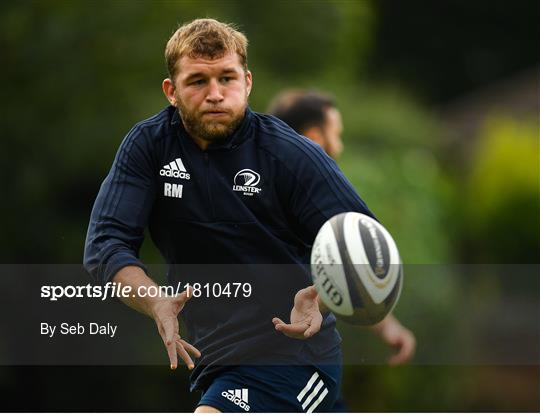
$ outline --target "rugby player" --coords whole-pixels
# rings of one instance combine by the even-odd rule
[[[312,284],[308,266],[311,244],[323,223],[338,213],[355,211],[374,216],[336,165],[318,145],[303,137],[277,118],[253,112],[247,105],[254,78],[247,66],[247,38],[232,26],[210,19],[197,19],[180,27],[168,41],[165,54],[169,77],[162,82],[162,89],[170,105],[154,116],[135,125],[121,143],[110,171],[101,187],[92,211],[85,245],[84,264],[89,272],[101,285],[111,281],[132,287],[134,292],[157,286],[138,256],[146,228],[168,264],[168,280],[173,286],[179,282],[213,281],[225,285],[230,282],[249,283],[253,295],[238,297],[195,297],[194,288],[175,296],[152,297],[143,295],[121,298],[126,304],[154,319],[168,354],[171,369],[177,369],[178,355],[191,371],[191,390],[203,391],[195,412],[301,412],[330,411],[337,397],[341,379],[340,337],[335,328],[335,317],[324,308]],[[189,342],[179,330],[178,315],[184,319],[189,335]],[[207,264],[220,264],[209,271]]]
[[[297,132],[318,144],[331,157],[335,160],[339,158],[344,148],[341,136],[343,132],[343,126],[341,114],[333,97],[328,94],[314,90],[291,89],[280,92],[271,102],[267,112],[279,118],[285,122]],[[388,363],[394,366],[408,363],[414,355],[416,346],[416,340],[414,334],[406,328],[392,315],[388,315],[384,320],[370,328],[386,343],[397,351],[389,358]]]

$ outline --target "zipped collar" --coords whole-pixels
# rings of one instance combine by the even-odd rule
[[[253,113],[249,107],[246,109],[244,117],[240,124],[232,134],[227,138],[225,140],[218,143],[213,143],[208,146],[207,151],[226,149],[233,149],[239,146],[250,137],[250,133],[252,129]],[[173,110],[173,114],[171,118],[171,125],[178,133],[180,139],[187,139],[196,144],[187,132],[180,117],[179,112],[176,107],[169,106],[169,110]]]

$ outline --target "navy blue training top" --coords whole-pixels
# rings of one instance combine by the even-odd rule
[[[135,125],[122,142],[109,173],[102,184],[91,214],[84,254],[84,266],[98,283],[105,284],[124,266],[133,265],[146,269],[137,256],[147,227],[154,242],[169,265],[168,278],[170,282],[220,283],[222,287],[228,282],[250,283],[252,294],[249,298],[203,297],[190,299],[181,313],[192,342],[202,353],[191,376],[192,388],[204,389],[222,366],[261,359],[267,362],[269,355],[300,355],[307,345],[316,355],[335,348],[340,342],[332,313],[326,316],[321,331],[307,341],[291,339],[276,331],[271,321],[276,316],[288,322],[296,291],[312,284],[308,265],[311,246],[318,231],[325,221],[342,212],[355,211],[373,216],[336,164],[319,146],[296,132],[277,118],[247,110],[244,119],[233,134],[224,141],[213,143],[203,152],[187,134],[176,108],[169,106],[154,116]]]

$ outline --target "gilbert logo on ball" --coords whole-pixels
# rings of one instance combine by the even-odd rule
[[[370,325],[380,322],[394,307],[399,297],[403,281],[403,270],[397,246],[388,231],[379,223],[370,217],[360,213],[349,212],[337,215],[326,222],[319,231],[313,245],[311,257],[311,269],[314,283],[325,305],[341,319],[359,325]]]

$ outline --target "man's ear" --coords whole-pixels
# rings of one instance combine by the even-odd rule
[[[167,78],[163,80],[162,85],[162,90],[170,104],[176,107],[177,105],[175,94],[175,89],[174,84],[171,79]]]
[[[246,74],[247,96],[249,96],[252,88],[253,83],[252,74],[248,69],[246,72]]]
[[[321,128],[317,126],[313,126],[304,131],[302,135],[306,136],[308,138],[318,144],[324,149],[325,149],[326,144],[325,137]]]

